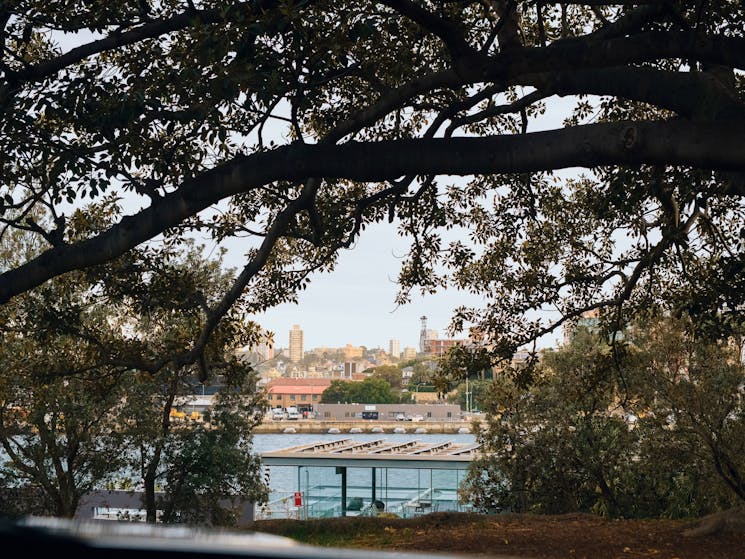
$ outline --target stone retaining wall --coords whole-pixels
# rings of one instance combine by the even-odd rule
[[[456,434],[466,429],[470,432],[474,432],[471,422],[461,421],[422,421],[418,422],[398,421],[389,422],[383,421],[324,421],[303,419],[301,420],[267,421],[254,428],[253,432],[257,434],[274,433],[282,433],[289,429],[294,429],[294,433],[328,433],[330,429],[338,429],[340,434],[349,434],[352,429],[356,430],[350,434],[364,433],[398,433],[403,428],[407,434],[416,434],[417,429],[425,429],[428,434]]]

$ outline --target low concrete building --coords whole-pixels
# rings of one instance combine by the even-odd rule
[[[403,420],[418,419],[425,421],[455,421],[461,419],[462,411],[459,405],[453,404],[318,404],[315,408],[319,420],[351,420],[358,419],[386,421],[395,421],[402,417]]]

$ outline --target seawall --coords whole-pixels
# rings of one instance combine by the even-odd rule
[[[350,434],[364,433],[402,433],[401,429],[405,429],[405,433],[416,434],[417,430],[425,429],[428,434],[452,434],[463,433],[465,429],[473,433],[473,424],[469,421],[425,421],[415,422],[371,420],[367,421],[327,421],[302,419],[298,420],[266,421],[253,429],[253,433],[282,433],[286,432],[305,433],[328,433],[330,429],[338,429],[339,434],[349,434],[352,429],[356,430]],[[285,431],[293,428],[295,431]]]

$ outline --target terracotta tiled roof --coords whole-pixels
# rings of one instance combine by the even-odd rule
[[[267,391],[271,394],[321,394],[325,389],[329,387],[331,383],[331,379],[308,378],[309,379],[295,378],[276,378],[267,383]]]
[[[272,386],[300,385],[305,386],[322,385],[326,386],[330,385],[332,379],[324,378],[298,378],[280,377],[271,380],[268,384]]]

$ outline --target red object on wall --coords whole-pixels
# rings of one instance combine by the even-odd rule
[[[294,506],[302,506],[302,492],[297,491],[299,492],[294,492]]]

